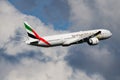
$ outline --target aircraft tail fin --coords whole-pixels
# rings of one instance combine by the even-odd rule
[[[41,37],[36,33],[34,29],[32,29],[32,27],[30,25],[29,26],[27,22],[24,22],[24,25],[26,30],[29,37],[30,38],[34,41],[34,40],[37,41],[35,39],[39,40],[43,42],[48,45],[50,45],[50,43],[45,40],[45,39]]]
[[[26,30],[29,37],[33,39],[39,39],[37,37],[38,35],[27,22],[24,22],[24,25]]]

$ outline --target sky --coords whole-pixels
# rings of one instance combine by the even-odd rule
[[[120,44],[120,36],[119,38],[120,30],[120,9],[119,11],[120,4],[120,0],[87,0],[0,0],[0,79],[3,80],[120,80],[120,48],[119,50]],[[61,47],[61,46],[49,48],[36,47],[27,45],[24,42],[27,36],[23,23],[25,20],[42,36],[72,32],[83,30],[97,29],[102,28],[110,30],[113,34],[111,38],[100,42],[97,46],[90,46],[86,43],[74,45],[67,47]]]

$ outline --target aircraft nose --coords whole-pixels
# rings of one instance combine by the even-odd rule
[[[107,31],[107,36],[110,37],[112,36],[112,32],[108,30]]]
[[[111,38],[112,34],[112,33],[113,32],[109,31],[109,35]]]

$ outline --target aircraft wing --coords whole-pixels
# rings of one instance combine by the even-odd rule
[[[63,46],[67,46],[73,43],[76,43],[80,41],[88,41],[89,39],[94,37],[100,34],[101,32],[102,31],[98,31],[98,32],[87,37],[83,38],[82,39],[78,37],[68,40],[63,43]]]
[[[79,41],[79,40],[78,36],[77,38],[75,38],[68,40],[63,43],[63,46],[67,46],[71,44]]]
[[[84,39],[81,40],[87,41],[91,38],[92,38],[102,33],[100,32],[102,31],[100,31],[96,32],[96,33],[84,38]]]
[[[88,37],[88,38],[92,38],[100,34],[101,32],[102,31],[98,31],[98,32]]]

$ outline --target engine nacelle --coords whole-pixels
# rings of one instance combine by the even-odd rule
[[[91,38],[88,40],[88,44],[91,45],[97,45],[99,42],[98,38],[94,37],[95,38]]]

